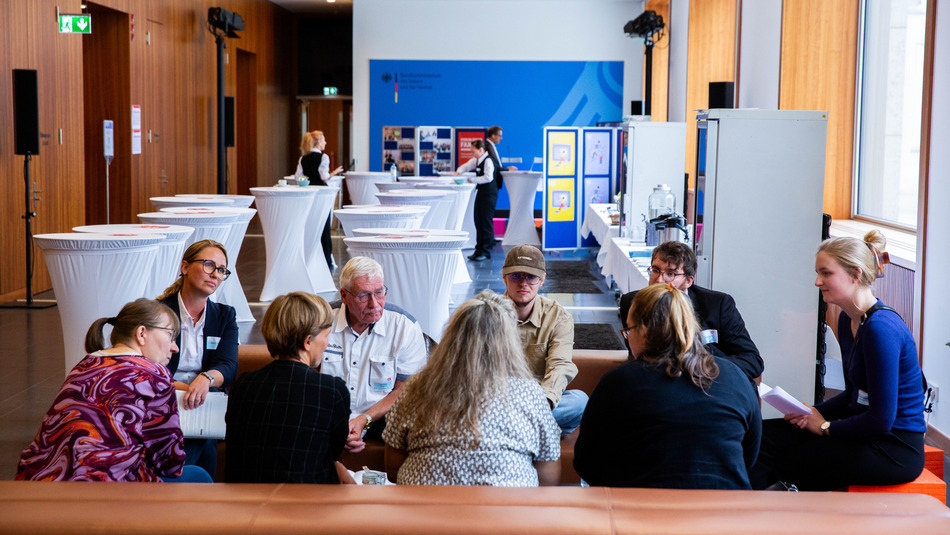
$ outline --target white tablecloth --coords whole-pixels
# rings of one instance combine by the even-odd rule
[[[436,237],[454,237],[467,240],[468,236],[468,232],[457,230],[433,229],[404,229],[382,228],[358,228],[353,230],[354,237],[376,236],[383,235],[393,235],[422,238],[431,236]],[[457,264],[453,284],[460,284],[472,282],[464,256],[460,249],[457,255]]]
[[[422,190],[413,188],[409,190],[398,190],[384,193],[380,193],[376,195],[382,205],[425,205],[431,208],[422,221],[421,228],[438,229],[446,229],[446,224],[454,197],[454,192],[442,190]]]
[[[636,245],[630,245],[629,239],[616,237],[607,242],[608,251],[606,255],[602,272],[609,286],[611,281],[615,282],[620,290],[624,293],[644,288],[649,284],[650,252],[653,247],[647,247],[640,243]],[[646,255],[631,258],[630,252]]]
[[[412,184],[425,184],[448,183],[452,183],[452,178],[448,177],[432,176],[421,177],[413,176],[402,176],[397,180],[400,182]]]
[[[222,243],[227,251],[228,267],[232,273],[228,279],[222,282],[217,290],[210,298],[217,302],[233,306],[236,311],[236,321],[240,323],[252,323],[256,321],[250,308],[241,283],[237,268],[237,261],[246,232],[249,223],[256,213],[257,209],[234,207],[217,208],[187,207],[171,208],[163,208],[161,212],[180,213],[217,213],[234,214],[238,217],[234,220],[226,241]]]
[[[150,200],[155,209],[160,211],[162,208],[179,207],[227,207],[235,205],[232,199],[209,196],[191,196],[187,197],[171,196],[164,196],[162,197],[151,197]]]
[[[187,241],[194,232],[194,227],[175,225],[116,224],[115,224],[95,225],[74,227],[73,232],[119,235],[123,234],[140,235],[147,234],[151,235],[160,234],[165,236],[165,240],[160,244],[151,274],[148,278],[143,296],[154,298],[161,294],[178,276],[180,263]]]
[[[534,219],[534,205],[535,195],[541,176],[541,172],[515,171],[503,171],[504,185],[508,192],[510,205],[509,218],[502,244],[504,246],[514,246],[524,244],[540,246],[541,242],[538,236]]]
[[[266,269],[265,281],[260,298],[261,301],[270,301],[279,296],[294,291],[303,291],[315,293],[317,286],[307,265],[304,242],[306,218],[308,217],[317,192],[315,187],[255,187],[250,189],[255,198],[265,239]]]
[[[175,197],[181,197],[205,199],[223,199],[232,201],[232,207],[245,208],[249,208],[254,201],[253,195],[240,195],[218,194],[176,194]]]
[[[616,203],[593,203],[588,205],[584,222],[581,228],[580,234],[584,239],[592,235],[597,241],[600,247],[597,257],[597,264],[602,267],[608,250],[608,240],[613,237],[619,237],[619,225],[612,225],[607,211],[617,209]]]
[[[423,331],[437,341],[441,339],[443,329],[450,316],[448,306],[459,250],[465,242],[464,238],[430,236],[422,238],[388,235],[371,237],[357,237],[344,239],[352,256],[362,255],[375,259],[383,268],[385,281],[389,291],[387,301],[406,309],[418,319]]]
[[[336,291],[332,276],[326,261],[321,239],[324,226],[328,223],[328,219],[340,188],[328,186],[308,186],[306,187],[317,191],[305,224],[304,239],[304,252],[311,275],[315,285],[314,293],[332,292]]]
[[[36,234],[34,241],[44,254],[59,308],[64,340],[64,375],[85,356],[84,343],[86,332],[97,318],[115,316],[125,304],[145,295],[145,288],[161,243],[166,239],[164,235],[115,236],[89,233]],[[105,338],[108,345],[108,331]]]
[[[425,215],[430,209],[426,206],[354,206],[350,205],[333,212],[339,221],[344,231],[345,236],[352,237],[354,228],[376,228],[380,227],[416,229],[420,228],[422,222]]]
[[[475,244],[474,239],[475,232],[472,213],[474,204],[474,197],[472,194],[476,186],[475,184],[467,183],[457,184],[450,182],[443,182],[441,183],[422,183],[416,184],[416,188],[424,190],[446,190],[455,192],[457,194],[453,199],[446,225],[447,230],[464,230],[469,233],[471,247],[466,246],[462,248],[473,248]],[[466,214],[468,217],[468,221],[470,228],[466,228]]]
[[[378,182],[374,185],[380,193],[384,193],[397,190],[413,189],[415,186],[414,184],[405,182]]]
[[[346,172],[344,180],[350,197],[351,203],[356,205],[371,204],[380,204],[375,196],[378,192],[375,182],[392,182],[393,178],[389,172]]]
[[[138,214],[139,219],[145,224],[168,225],[179,225],[192,227],[196,230],[186,241],[185,248],[200,240],[209,239],[225,244],[235,221],[238,217],[236,213],[220,211],[210,213],[206,211],[202,212],[176,213],[164,211]]]

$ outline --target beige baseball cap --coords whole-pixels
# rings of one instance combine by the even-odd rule
[[[546,274],[543,253],[536,247],[529,245],[520,245],[513,248],[508,252],[502,271],[503,276],[512,273],[526,273],[538,276],[543,276]]]

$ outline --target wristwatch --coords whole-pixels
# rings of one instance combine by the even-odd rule
[[[363,415],[365,417],[367,421],[365,425],[364,426],[364,430],[368,430],[371,426],[372,422],[373,421],[371,416],[367,413],[362,413],[362,417]]]
[[[820,426],[820,430],[822,435],[827,437],[830,433],[830,428],[831,422],[826,420]]]
[[[213,385],[214,381],[214,376],[207,371],[202,371],[199,375],[205,376],[209,381],[209,385]]]

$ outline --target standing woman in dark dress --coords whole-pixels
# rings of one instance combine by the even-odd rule
[[[637,292],[626,323],[632,327],[622,330],[631,351],[631,360],[605,374],[591,395],[581,423],[575,449],[574,468],[589,485],[600,486],[699,489],[703,488],[750,489],[748,471],[755,461],[760,442],[761,416],[758,399],[753,386],[744,373],[731,361],[708,354],[700,338],[700,329],[690,298],[670,284],[655,284]]]
[[[912,481],[920,475],[924,466],[923,440],[926,427],[924,416],[924,388],[915,342],[909,329],[900,316],[873,296],[872,283],[883,275],[885,238],[877,231],[870,231],[863,240],[847,237],[828,239],[819,246],[815,262],[816,284],[826,302],[841,307],[837,333],[844,368],[845,390],[832,398],[817,404],[810,415],[769,420],[764,423],[762,452],[753,472],[753,487],[765,488],[779,481],[795,485],[801,490],[833,490],[850,485],[894,485]]]
[[[208,299],[229,275],[227,256],[223,244],[208,239],[195,242],[186,249],[180,267],[181,276],[158,297],[159,301],[171,308],[180,318],[181,331],[176,340],[179,349],[167,366],[173,375],[176,389],[185,391],[181,404],[182,410],[191,410],[203,404],[209,392],[222,390],[230,386],[236,376],[239,336],[235,308]],[[185,439],[187,463],[203,467],[213,478],[217,467],[216,441],[207,439]]]
[[[326,140],[322,131],[317,130],[309,133],[311,137],[313,145],[310,153],[305,155],[301,158],[300,165],[303,175],[310,179],[313,185],[326,186],[330,178],[343,172],[343,167],[339,166],[331,172],[329,171],[330,157],[323,153],[326,147]],[[331,216],[329,216],[321,237],[321,241],[328,266],[332,273],[333,267],[331,229]]]

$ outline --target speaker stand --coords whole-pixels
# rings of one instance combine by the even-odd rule
[[[47,301],[38,302],[34,300],[32,292],[32,236],[31,221],[33,217],[36,217],[36,212],[31,210],[30,180],[29,169],[31,159],[31,155],[28,151],[25,155],[24,166],[25,196],[25,206],[26,210],[23,218],[26,222],[26,289],[27,293],[25,301],[20,300],[16,300],[6,303],[0,304],[0,308],[12,308],[43,309],[52,307],[56,305],[55,301],[51,302]]]

